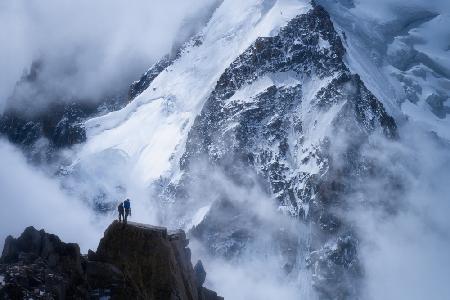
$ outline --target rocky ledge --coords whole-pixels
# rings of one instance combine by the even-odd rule
[[[129,222],[126,226],[115,221],[106,230],[96,252],[90,250],[88,255],[81,255],[79,245],[72,243],[64,243],[55,235],[30,227],[26,228],[20,237],[16,239],[10,236],[6,239],[0,262],[0,299],[110,299],[213,300],[223,299],[214,292],[202,286],[207,275],[200,260],[194,268],[191,263],[191,255],[184,230],[169,231],[165,228]]]

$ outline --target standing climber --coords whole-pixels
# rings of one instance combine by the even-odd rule
[[[118,205],[119,218],[119,222],[122,222],[120,221],[125,220],[124,213],[124,206],[123,202],[119,202],[121,203]]]
[[[124,223],[126,224],[127,222],[127,217],[130,216],[131,216],[131,211],[130,200],[127,198],[123,203],[123,204],[125,211]]]

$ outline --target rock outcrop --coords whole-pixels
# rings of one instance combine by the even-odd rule
[[[157,299],[219,300],[223,298],[202,286],[206,273],[201,262],[197,263],[195,271],[191,263],[191,255],[185,233],[180,230],[171,232],[165,228],[133,223],[129,223],[125,226],[116,221],[109,226],[99,244],[97,251],[89,251],[88,255],[82,257],[78,244],[63,242],[55,235],[30,227],[26,228],[20,237],[16,239],[10,236],[6,240],[0,262],[0,299]]]

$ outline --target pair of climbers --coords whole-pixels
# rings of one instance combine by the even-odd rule
[[[128,216],[131,216],[131,210],[130,199],[127,198],[125,201],[121,202],[118,206],[119,218],[119,222],[123,221],[124,225],[125,223],[126,225]]]

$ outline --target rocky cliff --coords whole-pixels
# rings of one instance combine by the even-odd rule
[[[77,244],[63,242],[55,235],[30,227],[26,228],[20,237],[16,239],[10,236],[6,240],[0,262],[0,299],[6,299],[161,299],[218,300],[223,298],[202,286],[206,277],[206,273],[200,260],[193,269],[187,238],[183,231],[169,231],[165,228],[135,223],[130,223],[125,226],[115,221],[107,229],[99,244],[97,251],[89,251],[88,255],[81,255]]]
[[[310,225],[310,229],[301,240],[295,234],[290,239],[288,250],[283,250],[287,270],[304,268],[303,261],[312,273],[312,281],[321,299],[357,299],[360,291],[355,287],[362,274],[358,256],[359,238],[353,227],[341,217],[348,208],[348,199],[358,191],[358,184],[385,172],[382,166],[374,164],[364,153],[363,149],[369,145],[371,136],[378,135],[394,141],[398,136],[395,120],[388,114],[383,105],[366,87],[357,74],[352,74],[344,62],[345,48],[328,14],[321,6],[313,5],[311,10],[294,18],[273,37],[260,37],[232,63],[221,76],[189,132],[184,153],[180,160],[181,179],[162,193],[168,198],[175,198],[177,203],[192,205],[188,200],[196,197],[190,192],[195,185],[206,186],[209,179],[203,175],[218,169],[225,178],[236,186],[248,189],[258,185],[267,191],[267,195],[277,200],[280,210]],[[212,254],[231,258],[239,256],[258,235],[254,230],[262,226],[253,222],[254,216],[248,213],[245,207],[236,207],[226,193],[221,193],[219,204],[215,203],[201,223],[191,233],[205,243]],[[293,248],[300,253],[300,259],[291,253]],[[224,226],[230,218],[234,220],[232,225]],[[280,238],[275,238],[275,244],[283,244]]]

